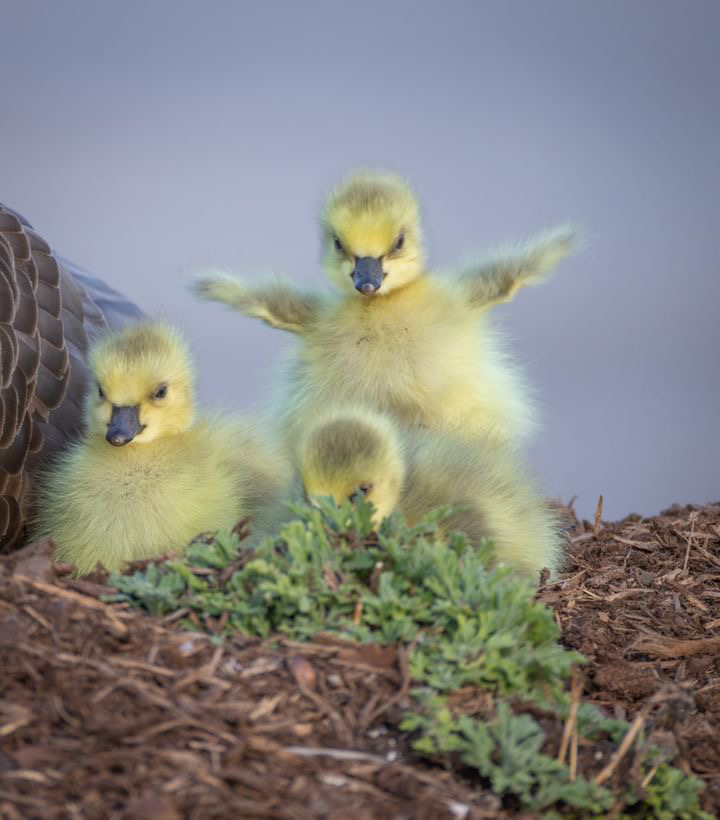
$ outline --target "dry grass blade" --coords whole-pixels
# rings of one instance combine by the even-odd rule
[[[691,526],[690,533],[686,537],[687,543],[687,547],[683,564],[683,572],[687,572],[690,553],[694,537],[695,525],[697,518],[697,511],[690,514],[689,518]]]
[[[649,712],[653,704],[648,701],[636,716],[618,748],[613,755],[608,763],[594,779],[595,784],[600,785],[604,783],[611,777],[618,767],[620,763],[630,749],[635,739],[645,723]]]
[[[596,539],[599,536],[602,529],[602,519],[603,505],[604,501],[603,499],[603,495],[600,495],[599,498],[595,514],[594,521],[593,535]]]
[[[576,671],[573,671],[571,690],[571,706],[564,727],[560,747],[557,758],[560,763],[564,764],[571,738],[576,727],[578,707],[583,686],[581,678]]]
[[[578,759],[578,731],[577,722],[575,722],[572,731],[570,754],[570,759],[569,776],[571,781],[575,781],[577,777]]]

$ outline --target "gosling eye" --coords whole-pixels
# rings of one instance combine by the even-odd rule
[[[404,246],[405,238],[404,233],[401,233],[397,239],[395,245],[393,249],[394,252],[399,252]]]
[[[339,253],[345,254],[345,250],[342,244],[337,235],[334,235],[333,237],[335,250],[336,249]]]
[[[152,394],[152,400],[162,400],[167,396],[168,388],[167,384],[161,384]]]
[[[99,383],[97,386],[98,393],[98,397],[99,399],[104,401],[106,398],[106,396],[101,385]]]

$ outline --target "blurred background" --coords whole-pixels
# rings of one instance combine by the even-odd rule
[[[283,270],[305,285],[323,287],[317,219],[324,194],[347,170],[359,164],[390,167],[409,177],[422,197],[431,263],[445,268],[469,252],[570,219],[584,228],[588,239],[583,253],[563,263],[550,283],[525,291],[496,314],[539,397],[544,425],[529,450],[546,492],[566,500],[577,494],[576,509],[589,518],[602,492],[606,518],[657,511],[673,502],[705,502],[720,499],[720,99],[720,4],[715,0],[603,0],[508,0],[243,2],[148,0],[111,4],[85,0],[0,0],[0,200],[24,214],[59,253],[100,276],[151,313],[168,316],[187,331],[196,349],[202,401],[249,409],[263,402],[275,365],[294,338],[216,306],[196,303],[181,283],[190,270],[219,265],[245,272]]]

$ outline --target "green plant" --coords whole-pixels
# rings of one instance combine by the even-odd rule
[[[526,811],[561,809],[586,816],[602,814],[618,803],[637,816],[703,818],[698,806],[699,781],[662,764],[642,793],[629,785],[620,796],[579,776],[573,780],[567,767],[542,751],[546,734],[534,717],[512,707],[515,701],[534,705],[564,721],[571,703],[565,686],[573,665],[583,662],[582,656],[558,646],[559,631],[551,611],[534,601],[532,587],[505,567],[491,568],[492,544],[472,545],[462,533],[444,534],[440,526],[450,511],[439,509],[411,528],[398,515],[385,520],[377,534],[372,531],[372,506],[364,499],[338,507],[328,498],[317,508],[295,507],[296,520],[251,550],[230,533],[221,533],[210,543],[192,543],[183,559],[151,565],[129,576],[112,576],[118,599],[130,601],[160,615],[183,607],[214,618],[227,613],[226,630],[265,637],[278,633],[304,640],[324,631],[358,641],[410,645],[409,661],[417,708],[406,716],[401,728],[415,733],[414,746],[420,754],[443,761],[449,757],[475,769],[495,791]],[[445,696],[462,687],[475,687],[492,695],[494,707],[490,715],[454,715]],[[578,732],[590,739],[603,735],[618,743],[628,724],[608,719],[585,703],[578,712]]]

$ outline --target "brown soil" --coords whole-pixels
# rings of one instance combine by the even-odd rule
[[[50,563],[48,544],[39,544],[0,559],[0,818],[202,818],[227,817],[326,818],[469,818],[514,816],[466,772],[449,771],[416,759],[398,725],[408,701],[409,680],[403,649],[358,646],[321,636],[312,645],[239,639],[217,646],[207,634],[178,632],[174,618],[158,620],[133,610],[100,602],[103,577],[73,582],[66,568]],[[675,507],[650,520],[634,516],[614,525],[578,523],[570,534],[568,572],[541,589],[539,598],[555,608],[566,645],[579,649],[589,661],[576,678],[576,690],[611,714],[636,722],[654,742],[671,752],[674,764],[705,779],[704,808],[720,813],[720,504],[706,507]],[[631,754],[612,766],[613,748],[579,749],[578,770],[595,777],[610,763],[609,778],[633,776]],[[536,715],[548,732],[550,753],[557,755],[565,727],[548,716]],[[482,712],[482,694],[465,690],[452,698],[456,710]]]
[[[585,671],[584,698],[599,705],[610,714],[630,721],[642,713],[650,738],[663,747],[675,750],[674,763],[688,773],[695,773],[707,783],[702,802],[708,811],[720,815],[720,503],[703,507],[675,505],[652,519],[633,515],[613,525],[578,523],[570,535],[570,565],[560,581],[542,589],[538,598],[554,608],[567,646],[580,650],[589,661]]]

